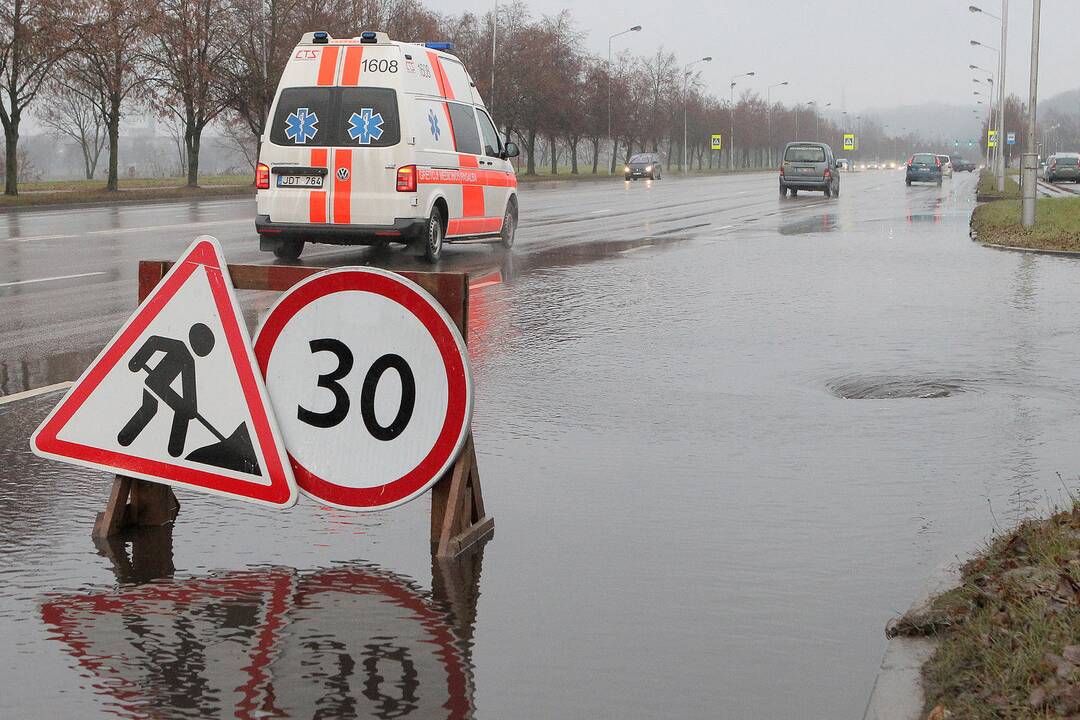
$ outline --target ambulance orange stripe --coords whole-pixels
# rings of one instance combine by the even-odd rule
[[[484,188],[482,185],[464,185],[462,188],[463,212],[463,216],[471,218],[476,217],[483,217],[485,213]]]
[[[452,100],[455,98],[451,85],[446,75],[439,58],[434,52],[429,51],[427,54],[438,85],[440,94],[445,98]]]
[[[417,177],[418,184],[467,185],[477,185],[489,187],[517,187],[516,176],[512,173],[490,170],[455,169],[443,168],[418,168]]]
[[[309,222],[314,223],[326,223],[327,219],[327,192],[324,190],[313,190],[309,192]],[[327,148],[312,148],[310,155],[310,165],[313,167],[327,167]]]
[[[479,160],[475,155],[459,154],[458,158],[459,160],[459,166],[463,168],[479,168]]]
[[[460,235],[486,233],[493,233],[501,230],[503,218],[499,217],[492,218],[468,218],[448,221],[447,235]]]
[[[326,46],[323,49],[317,74],[317,85],[322,86],[334,85],[335,76],[338,56],[340,48],[335,46]]]
[[[333,212],[332,223],[337,224],[349,224],[351,217],[351,195],[352,149],[337,149],[334,153],[335,166],[333,182],[333,194],[332,198]],[[349,174],[344,180],[337,174],[343,167]]]
[[[354,86],[359,85],[359,80],[362,62],[363,47],[348,47],[345,51],[345,55],[344,64],[342,72],[341,85],[346,86]]]

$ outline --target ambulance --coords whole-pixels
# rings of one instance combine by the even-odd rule
[[[462,62],[449,53],[449,43],[411,44],[389,40],[385,33],[368,31],[352,39],[334,39],[326,32],[306,33],[287,62],[269,114],[256,172],[257,200],[256,228],[262,249],[285,259],[298,259],[306,242],[349,245],[405,242],[433,263],[439,259],[444,243],[464,240],[495,242],[512,247],[518,219],[517,180],[509,159],[519,154],[514,142],[503,143],[492,119]]]

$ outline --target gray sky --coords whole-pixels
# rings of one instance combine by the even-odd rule
[[[716,2],[681,0],[590,0],[528,0],[534,14],[552,14],[568,7],[581,30],[587,32],[586,45],[593,53],[606,56],[608,35],[640,23],[644,31],[615,38],[616,51],[630,47],[645,55],[661,45],[676,52],[683,63],[710,54],[714,62],[704,66],[702,77],[715,94],[725,94],[731,74],[752,70],[757,73],[748,86],[765,93],[765,86],[788,79],[791,85],[773,90],[773,98],[787,103],[817,99],[854,110],[920,103],[930,99],[974,106],[971,64],[995,68],[995,53],[968,45],[971,38],[998,47],[1001,27],[993,19],[968,12],[969,0],[720,0]],[[1043,0],[1039,97],[1044,98],[1080,85],[1080,0]],[[1031,30],[1031,0],[1010,0],[1007,89],[1027,99]],[[490,11],[493,0],[426,0],[429,6],[443,12]],[[999,16],[1002,0],[974,1]]]

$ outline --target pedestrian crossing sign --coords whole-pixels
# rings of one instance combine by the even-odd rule
[[[198,237],[131,316],[31,437],[31,448],[37,455],[120,475],[222,495],[280,509],[295,504],[298,490],[219,244],[214,237]]]
[[[857,143],[855,134],[848,133],[843,135],[843,149],[846,151],[854,151],[857,147]]]
[[[988,130],[987,139],[987,146],[990,148],[995,148],[997,144],[997,130]]]
[[[716,151],[722,151],[722,134],[711,134],[711,150]]]

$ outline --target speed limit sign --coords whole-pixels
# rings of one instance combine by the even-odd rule
[[[390,508],[412,500],[433,485],[452,464],[467,438],[472,408],[472,386],[465,344],[455,324],[439,303],[422,288],[404,277],[375,268],[341,267],[312,275],[283,294],[271,309],[256,336],[255,352],[301,492],[337,508],[366,511]]]

